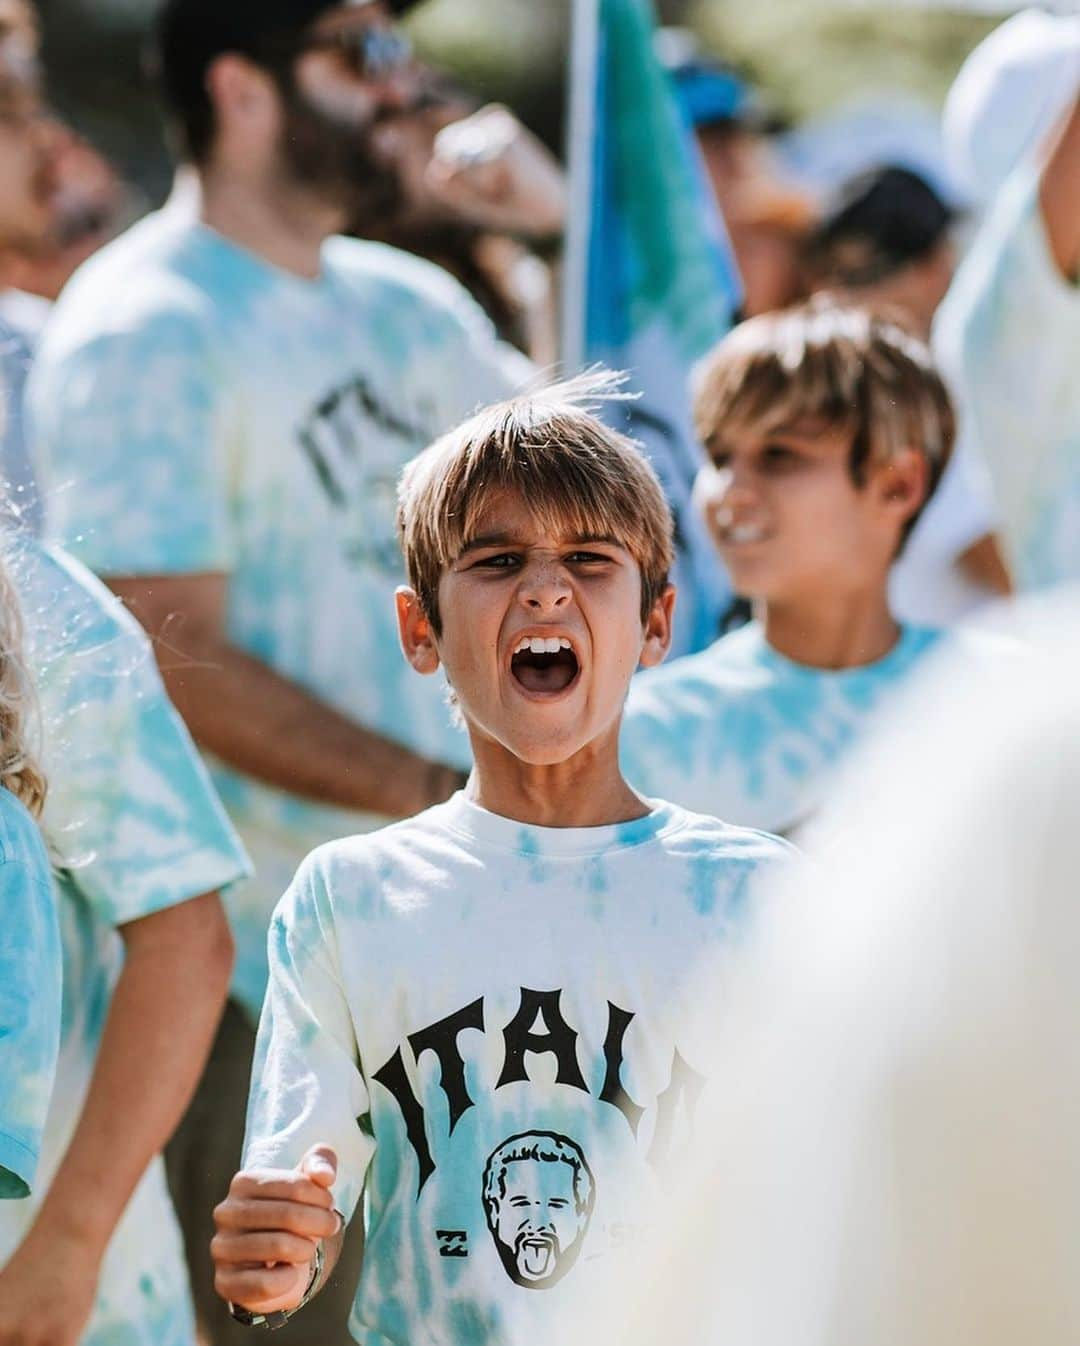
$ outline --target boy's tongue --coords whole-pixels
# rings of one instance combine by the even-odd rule
[[[558,692],[563,690],[572,682],[577,670],[577,662],[572,652],[565,650],[553,655],[538,655],[527,652],[515,656],[512,662],[513,674],[525,689],[536,692]]]

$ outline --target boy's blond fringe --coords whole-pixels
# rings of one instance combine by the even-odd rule
[[[11,577],[6,557],[0,554],[0,784],[17,797],[34,817],[40,817],[47,795],[47,782],[39,764],[40,716],[36,694],[25,662],[23,650],[24,629],[20,602]]]

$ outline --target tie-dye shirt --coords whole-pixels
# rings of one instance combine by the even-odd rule
[[[275,268],[173,209],[144,221],[82,268],[57,306],[32,375],[29,407],[40,445],[51,462],[50,506],[59,535],[95,572],[107,576],[226,572],[229,579],[226,630],[230,641],[352,719],[436,760],[467,765],[468,743],[449,717],[442,680],[411,676],[399,651],[393,590],[406,580],[395,531],[395,484],[405,461],[480,405],[508,395],[532,372],[526,360],[498,344],[487,319],[446,272],[391,248],[339,238],[325,244],[321,276],[309,281]],[[373,826],[376,820],[299,799],[213,764],[216,784],[255,861],[258,878],[229,896],[238,951],[235,991],[256,1019],[265,986],[266,931],[272,909],[306,853],[328,840]]]
[[[34,1188],[45,1120],[53,1088],[59,1042],[61,1002],[61,955],[56,906],[49,865],[40,832],[27,810],[11,792],[0,786],[0,1063],[0,1200],[26,1198]]]
[[[760,625],[753,623],[719,640],[707,651],[637,675],[632,683],[619,741],[623,774],[636,789],[742,825],[788,834],[817,811],[835,766],[865,730],[868,721],[939,642],[938,631],[906,626],[894,648],[877,663],[841,670],[824,670],[794,663],[768,645]]]
[[[40,699],[46,751],[44,761],[50,788],[42,825],[59,864],[58,891],[63,963],[63,1000],[60,1055],[41,1156],[40,1181],[31,1200],[0,1204],[0,1265],[9,1257],[25,1234],[78,1122],[122,957],[122,942],[117,927],[229,884],[249,872],[246,856],[216,797],[194,746],[163,690],[148,640],[119,602],[79,564],[59,551],[25,540],[18,543],[10,562],[27,624],[29,656]],[[104,1262],[95,1311],[80,1346],[194,1346],[194,1329],[181,1242],[158,1159],[141,1182],[113,1238]]]
[[[1025,164],[1007,184],[959,272],[935,325],[935,352],[950,378],[965,421],[989,465],[1001,511],[1005,536],[1021,587],[1031,588],[1080,578],[1080,356],[1080,288],[1064,279],[1052,257],[1039,204],[1037,164]]]
[[[365,1262],[349,1328],[363,1346],[530,1346],[553,1339],[555,1321],[602,1257],[640,1229],[666,1156],[689,1140],[689,1125],[726,978],[721,971],[760,883],[791,855],[785,843],[654,802],[647,817],[615,826],[564,830],[527,826],[480,809],[459,794],[446,804],[383,831],[325,846],[308,858],[274,916],[270,937],[271,975],[254,1068],[245,1163],[293,1167],[316,1141],[332,1144],[340,1159],[334,1201],[348,1218],[365,1190]]]

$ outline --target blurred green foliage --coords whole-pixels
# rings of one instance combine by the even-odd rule
[[[709,50],[744,64],[785,111],[796,117],[822,111],[858,92],[902,89],[939,101],[963,56],[992,26],[993,20],[909,6],[837,0],[659,0],[664,21],[692,25]],[[39,0],[51,97],[61,112],[116,160],[124,172],[154,200],[164,194],[169,174],[160,117],[139,57],[156,0]],[[482,98],[506,101],[553,146],[560,146],[563,128],[564,73],[571,0],[427,0],[410,21],[421,54],[451,71]]]

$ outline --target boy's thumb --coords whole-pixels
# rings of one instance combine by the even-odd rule
[[[310,1148],[301,1161],[299,1168],[301,1173],[320,1186],[330,1189],[336,1177],[338,1161],[335,1150],[328,1145],[320,1144]]]

